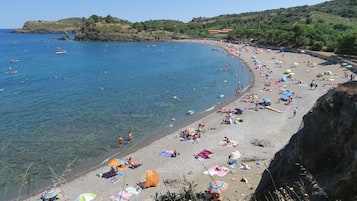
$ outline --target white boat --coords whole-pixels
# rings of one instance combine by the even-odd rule
[[[61,49],[63,48],[58,48],[56,52],[56,54],[66,54],[67,53],[66,50]]]
[[[190,115],[194,114],[194,110],[188,110],[187,113],[187,115]]]
[[[6,71],[5,74],[17,74],[19,72],[16,70],[8,70],[10,71]]]
[[[12,59],[11,58],[10,63],[16,63],[21,61],[17,59],[16,59]]]

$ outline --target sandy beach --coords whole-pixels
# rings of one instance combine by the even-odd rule
[[[117,196],[119,192],[128,187],[137,187],[136,182],[143,180],[148,169],[155,170],[159,176],[159,182],[157,186],[141,190],[136,194],[132,194],[130,200],[137,201],[147,201],[154,200],[155,194],[178,191],[189,182],[196,184],[195,190],[200,193],[206,190],[212,180],[228,182],[228,188],[222,194],[224,200],[247,200],[254,191],[264,170],[269,164],[275,153],[287,144],[291,136],[297,132],[301,125],[303,116],[312,108],[317,99],[337,83],[342,83],[349,80],[351,72],[341,68],[340,64],[328,64],[325,60],[302,53],[290,53],[267,49],[259,49],[241,44],[232,44],[204,40],[200,41],[186,41],[205,43],[225,48],[227,52],[246,62],[249,66],[254,77],[254,82],[244,91],[237,94],[237,99],[221,108],[217,107],[214,112],[173,132],[145,147],[121,158],[125,159],[129,157],[141,162],[142,166],[135,169],[128,168],[123,175],[115,176],[118,180],[113,183],[107,179],[95,175],[109,171],[110,167],[106,165],[81,176],[60,186],[64,194],[59,200],[72,201],[82,193],[92,193],[96,194],[95,200],[111,200],[110,196]],[[197,128],[199,124],[205,125],[199,141],[180,141],[179,133],[187,128]],[[219,111],[232,109],[240,108],[243,114],[231,114],[232,124],[222,124],[228,113]],[[230,167],[227,161],[230,154],[237,150],[242,154],[235,167]],[[228,171],[222,175],[216,174],[210,175],[208,170],[215,165],[228,167]],[[282,94],[288,91],[293,92],[294,97],[291,103],[281,100]],[[209,159],[205,159],[195,156],[204,149],[214,152]],[[160,156],[160,153],[167,150],[175,150],[180,154],[175,157]],[[256,102],[262,102],[264,97],[271,101],[270,109],[260,107]],[[225,136],[236,142],[227,145],[221,143]],[[31,201],[40,199],[38,194],[23,200]],[[317,87],[310,87],[311,80],[315,80]],[[297,108],[296,117],[292,112]],[[316,77],[319,73],[323,77]]]

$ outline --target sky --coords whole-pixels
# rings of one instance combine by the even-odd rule
[[[94,14],[95,15],[104,17],[108,15],[132,22],[137,22],[162,19],[172,20],[176,20],[184,22],[188,22],[197,17],[214,17],[227,14],[238,14],[248,12],[262,11],[271,9],[286,8],[305,5],[315,5],[328,0],[125,0],[59,0],[55,1],[51,0],[2,0],[0,10],[0,28],[5,29],[21,28],[27,20],[44,20],[53,21],[73,17],[87,18]]]

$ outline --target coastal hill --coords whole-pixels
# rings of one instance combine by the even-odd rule
[[[15,33],[56,33],[71,34],[78,32],[83,22],[81,18],[66,18],[68,19],[64,19],[56,21],[49,21],[39,20],[35,21],[35,20],[26,21],[21,29],[16,29],[12,31]]]
[[[12,30],[16,33],[76,33],[75,40],[84,41],[124,41],[128,42],[139,41],[165,41],[174,39],[197,38],[207,38],[222,39],[232,41],[241,41],[258,44],[308,49],[318,51],[336,52],[338,54],[357,55],[356,45],[357,25],[357,2],[354,0],[340,0],[338,1],[328,1],[323,3],[310,6],[300,6],[296,7],[275,9],[258,12],[250,12],[238,14],[232,14],[222,15],[210,18],[197,17],[186,23],[173,20],[151,20],[133,23],[126,20],[119,19],[111,16],[101,17],[94,14],[88,18],[71,18],[52,22],[48,21],[27,21],[21,29]]]
[[[357,190],[356,184],[357,178],[357,161],[356,157],[357,145],[357,104],[357,82],[347,82],[340,87],[326,94],[319,99],[311,110],[303,119],[302,127],[290,140],[289,144],[283,149],[276,154],[270,165],[264,173],[260,182],[254,194],[256,200],[264,200],[268,197],[274,200],[282,200],[277,197],[291,198],[294,200],[309,200],[313,201],[330,200],[356,200]]]

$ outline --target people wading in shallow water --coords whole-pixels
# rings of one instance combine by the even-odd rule
[[[122,136],[119,136],[118,141],[118,142],[120,149],[123,145],[123,140]]]
[[[133,137],[133,131],[131,130],[129,130],[128,135],[128,143],[131,143],[131,141]]]

